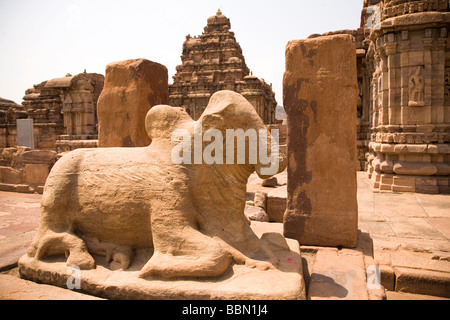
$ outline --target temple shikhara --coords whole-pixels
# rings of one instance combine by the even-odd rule
[[[214,92],[222,90],[230,90],[242,94],[253,106],[266,124],[276,123],[275,114],[276,102],[274,93],[271,84],[267,84],[263,79],[259,79],[251,73],[245,62],[241,47],[236,40],[234,33],[230,31],[231,26],[230,19],[224,16],[219,9],[215,16],[209,17],[203,34],[195,37],[187,36],[183,45],[182,64],[176,67],[177,72],[173,78],[173,84],[169,86],[169,105],[179,107],[185,107],[194,120],[198,119],[207,105],[210,98]]]

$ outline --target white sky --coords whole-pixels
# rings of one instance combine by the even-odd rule
[[[303,39],[314,33],[358,28],[363,0],[192,0],[187,1],[175,0],[119,0],[0,0],[0,97],[21,103],[25,90],[42,81],[64,76],[68,73],[75,75],[84,71],[104,74],[106,65],[111,62],[137,58],[145,58],[165,65],[168,69],[170,84],[175,73],[175,66],[181,64],[182,45],[188,33],[192,36],[201,34],[209,16],[215,15],[218,8],[231,20],[231,29],[241,46],[247,65],[254,75],[273,85],[278,104],[282,104],[282,79],[285,66],[284,53],[287,42],[296,39]]]

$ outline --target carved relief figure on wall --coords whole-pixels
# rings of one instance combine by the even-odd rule
[[[413,70],[410,74],[409,81],[409,101],[408,106],[424,106],[424,87],[423,70],[422,72],[423,66],[418,66],[414,72]]]

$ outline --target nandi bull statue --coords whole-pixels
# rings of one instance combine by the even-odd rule
[[[102,255],[119,269],[126,270],[133,261],[133,253],[141,248],[152,249],[152,254],[139,271],[138,278],[161,277],[167,280],[182,277],[220,277],[233,265],[240,265],[257,270],[271,270],[278,266],[279,260],[265,240],[256,236],[244,214],[247,178],[256,171],[263,179],[285,170],[286,158],[270,148],[274,139],[251,104],[242,95],[229,91],[221,91],[214,94],[200,119],[194,122],[184,109],[161,105],[151,108],[146,117],[146,131],[153,142],[146,148],[114,148],[78,149],[63,156],[52,169],[45,186],[42,198],[40,227],[27,253],[19,263],[26,275],[26,261],[42,261],[50,256],[66,254],[66,264],[76,266],[82,270],[95,269],[96,263],[92,254]],[[259,149],[273,154],[263,164],[260,160],[264,158],[255,155],[253,131],[259,138]],[[232,142],[219,139],[231,138]]]

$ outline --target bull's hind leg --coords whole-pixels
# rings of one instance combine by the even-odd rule
[[[90,269],[95,268],[95,261],[89,253],[85,243],[81,238],[74,234],[69,232],[54,232],[50,230],[41,231],[41,229],[36,236],[28,251],[28,256],[40,259],[53,255],[65,254],[67,258],[66,264],[69,266],[76,266],[82,269]]]
[[[78,182],[77,177],[78,167],[83,155],[82,151],[77,150],[64,157],[56,163],[47,179],[43,195],[41,201],[41,217],[39,230],[28,251],[28,256],[38,259],[53,255],[66,254],[67,260],[67,265],[73,266],[77,266],[81,269],[91,269],[95,267],[95,261],[89,253],[85,242],[73,232],[74,226],[73,218],[76,214],[80,210],[77,197],[77,188]]]

